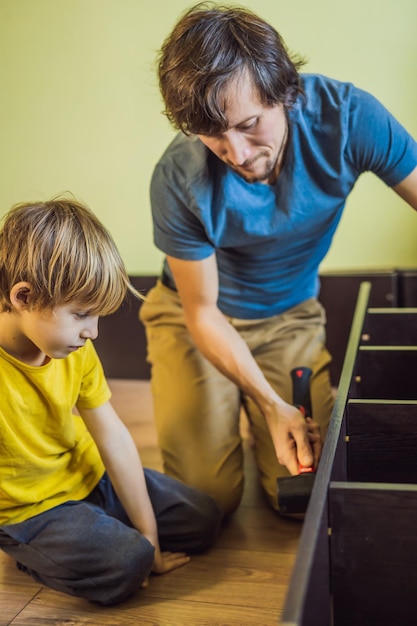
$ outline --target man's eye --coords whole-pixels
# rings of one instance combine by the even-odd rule
[[[255,119],[240,126],[239,127],[240,130],[245,131],[253,129],[256,125],[258,120],[256,119]]]
[[[87,312],[78,312],[75,314],[78,319],[86,319],[89,315],[89,313]]]

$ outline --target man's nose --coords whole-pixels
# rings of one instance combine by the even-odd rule
[[[224,138],[223,151],[223,155],[226,160],[235,166],[243,165],[251,157],[251,148],[247,139],[242,135],[238,133],[232,133]]]

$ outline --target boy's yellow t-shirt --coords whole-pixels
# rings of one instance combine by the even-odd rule
[[[91,341],[87,341],[86,345],[63,359],[52,359],[45,365],[38,367],[29,366],[16,359],[0,348],[0,526],[23,521],[69,500],[80,500],[86,497],[96,485],[105,471],[97,448],[82,419],[73,412],[75,407],[89,409],[96,408],[108,401],[111,395],[101,364]]]

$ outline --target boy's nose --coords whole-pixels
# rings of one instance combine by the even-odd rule
[[[93,340],[97,338],[98,334],[98,317],[96,318],[90,318],[89,321],[88,325],[84,328],[81,334],[83,338],[87,339],[88,338]]]

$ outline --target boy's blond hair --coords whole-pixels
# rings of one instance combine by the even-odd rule
[[[11,311],[10,290],[17,283],[23,281],[30,283],[33,289],[32,306],[36,308],[51,308],[74,301],[85,305],[91,314],[107,315],[116,311],[123,301],[128,290],[136,296],[141,297],[130,283],[123,261],[111,236],[95,215],[86,206],[75,200],[60,197],[45,202],[17,204],[5,215],[0,233],[0,307],[2,311]]]

